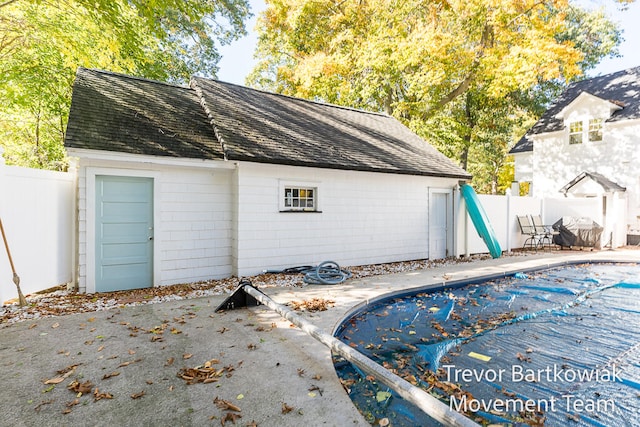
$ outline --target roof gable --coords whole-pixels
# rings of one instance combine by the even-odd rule
[[[640,66],[626,70],[576,82],[568,86],[555,102],[548,108],[534,125],[518,142],[510,151],[510,155],[533,150],[533,142],[531,137],[540,134],[559,131],[564,129],[564,122],[561,113],[584,92],[594,97],[607,101],[611,104],[621,108],[615,108],[607,122],[616,122],[626,120],[640,119]]]
[[[79,68],[73,88],[73,95],[65,141],[65,147],[121,152],[125,153],[203,159],[223,159],[222,148],[212,132],[205,113],[199,105],[197,95],[189,88],[102,71]]]
[[[625,192],[626,188],[621,186],[613,181],[598,173],[592,172],[583,172],[560,189],[560,192],[565,194],[569,193],[579,195],[595,195],[607,192]]]
[[[574,112],[577,110],[591,110],[595,107],[599,110],[607,110],[607,119],[615,112],[623,108],[618,104],[593,95],[587,92],[581,92],[578,96],[558,112],[555,117],[556,118],[564,121]]]
[[[192,85],[200,96],[217,134],[223,145],[227,159],[314,167],[449,177],[468,179],[470,175],[395,119],[387,115],[314,102],[207,79],[197,77],[192,79]]]

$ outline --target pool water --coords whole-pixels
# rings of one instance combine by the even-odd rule
[[[366,306],[345,320],[336,331],[336,337],[415,385],[422,388],[481,424],[565,426],[640,426],[640,266],[636,264],[591,263],[570,265],[538,271],[517,274],[484,282],[385,298]],[[334,356],[336,371],[354,403],[371,423],[395,426],[438,426],[437,422],[338,356]]]

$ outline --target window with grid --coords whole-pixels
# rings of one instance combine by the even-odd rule
[[[284,209],[287,210],[315,211],[317,207],[317,189],[312,187],[290,187],[288,186],[284,188]]]
[[[589,122],[589,141],[595,141],[595,142],[603,140],[603,119],[590,119]]]
[[[569,123],[569,144],[581,144],[583,141],[583,121],[577,121]]]

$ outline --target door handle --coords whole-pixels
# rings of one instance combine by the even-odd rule
[[[147,239],[151,241],[153,240],[153,236],[151,236]]]

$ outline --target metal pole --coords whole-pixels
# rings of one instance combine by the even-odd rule
[[[269,297],[252,286],[244,285],[243,290],[258,301],[273,310],[305,332],[328,347],[365,372],[374,376],[382,383],[392,389],[404,399],[419,407],[423,412],[446,426],[457,427],[479,427],[479,425],[463,415],[450,409],[446,404],[405,380],[389,371],[354,349],[335,338],[296,314],[291,309],[276,303]]]

